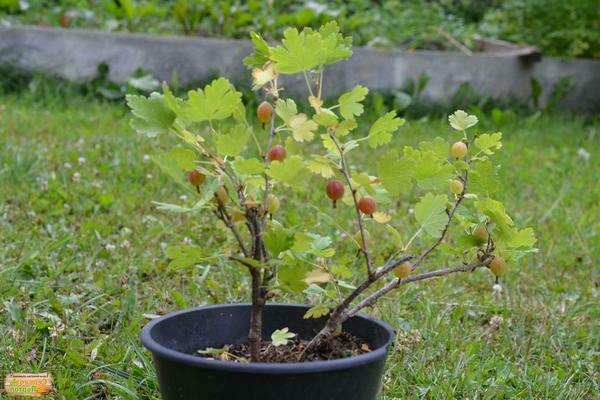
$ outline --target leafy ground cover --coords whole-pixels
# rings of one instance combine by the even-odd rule
[[[244,299],[246,277],[225,264],[181,266],[170,264],[164,251],[168,244],[191,243],[216,249],[229,245],[224,228],[199,217],[192,219],[158,212],[151,202],[191,203],[174,184],[169,183],[147,157],[171,140],[165,136],[153,142],[137,137],[128,125],[129,118],[124,105],[76,97],[54,100],[52,95],[41,99],[23,93],[0,97],[0,338],[0,371],[52,372],[58,389],[56,399],[158,399],[158,392],[149,357],[136,340],[141,327],[152,316],[185,307]],[[537,230],[539,252],[510,267],[500,299],[493,295],[491,274],[455,275],[429,284],[404,288],[369,311],[397,327],[399,333],[385,378],[382,399],[419,398],[527,398],[598,399],[600,330],[598,326],[600,199],[600,125],[597,120],[570,116],[535,114],[516,118],[512,112],[478,113],[483,129],[503,130],[505,150],[498,155],[504,185],[500,198],[510,209],[519,210],[518,219]],[[411,118],[394,140],[397,145],[414,144],[447,130],[444,116]],[[379,155],[375,152],[362,162],[372,165]],[[299,301],[283,292],[278,301]],[[395,212],[412,213],[400,203]],[[293,212],[286,203],[282,197],[282,211]],[[372,238],[382,243],[389,239],[382,236]]]
[[[285,27],[317,27],[333,19],[339,22],[344,34],[353,36],[355,44],[388,47],[462,50],[475,47],[473,43],[474,35],[499,38],[539,46],[547,55],[600,58],[600,10],[595,0],[509,0],[505,1],[493,0],[387,0],[383,1],[361,0],[280,0],[276,1],[254,0],[47,0],[0,0],[0,17],[3,21],[69,27],[81,27],[95,29],[244,38],[253,30],[263,33],[267,38],[279,39]]]

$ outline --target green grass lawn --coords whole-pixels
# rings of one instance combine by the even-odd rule
[[[179,188],[169,182],[146,157],[169,138],[153,142],[133,134],[125,106],[74,98],[58,102],[34,102],[26,95],[0,97],[0,375],[10,372],[51,372],[55,378],[58,399],[158,399],[157,384],[148,353],[138,343],[140,329],[152,315],[208,303],[246,300],[246,277],[216,265],[205,275],[201,267],[191,271],[170,268],[163,251],[166,245],[190,242],[219,250],[228,233],[208,215],[197,219],[158,212],[151,201],[186,202]],[[539,252],[511,265],[500,300],[492,294],[493,277],[485,271],[448,277],[402,288],[369,312],[382,318],[399,330],[398,342],[388,363],[382,399],[426,398],[503,399],[596,399],[600,397],[599,267],[600,247],[600,125],[577,117],[543,116],[498,121],[479,114],[483,130],[500,130],[505,134],[504,148],[498,155],[504,185],[500,197],[518,222],[536,229]],[[394,139],[400,145],[449,132],[444,118],[411,120]],[[377,154],[362,162],[371,164]],[[285,295],[278,301],[294,301]]]

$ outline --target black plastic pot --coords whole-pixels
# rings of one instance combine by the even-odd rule
[[[369,353],[338,360],[282,364],[256,363],[238,363],[201,358],[193,355],[198,349],[210,347],[219,348],[227,344],[246,342],[248,332],[250,309],[250,304],[233,304],[209,306],[172,313],[154,320],[144,327],[141,336],[142,344],[152,352],[163,400],[203,399],[210,400],[374,400],[379,392],[387,354],[394,337],[394,330],[383,322],[362,315],[354,317],[344,323],[344,330],[366,341],[373,350]],[[307,306],[269,304],[264,309],[263,337],[268,338],[274,330],[286,327],[303,339],[309,339],[324,325],[325,319],[303,319]]]

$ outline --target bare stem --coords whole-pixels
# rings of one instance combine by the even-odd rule
[[[253,266],[250,269],[252,291],[251,298],[252,302],[250,320],[250,325],[248,337],[248,341],[250,350],[251,362],[260,362],[260,352],[262,337],[262,315],[267,298],[267,291],[266,282],[261,275],[261,269]],[[267,259],[267,255],[264,244],[262,240],[262,225],[258,207],[250,207],[246,209],[246,216],[247,224],[251,234],[252,240],[252,257],[259,262],[263,262]]]
[[[260,362],[260,355],[262,328],[262,312],[264,308],[265,300],[261,283],[260,275],[260,271],[257,267],[250,270],[252,279],[252,301],[248,339],[251,362]]]

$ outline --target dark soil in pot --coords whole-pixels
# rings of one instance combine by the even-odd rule
[[[375,400],[379,390],[388,351],[393,340],[394,332],[387,324],[365,316],[357,316],[344,323],[344,331],[368,345],[369,350],[356,356],[326,361],[313,361],[301,363],[244,363],[214,360],[193,355],[198,349],[221,348],[227,345],[239,345],[247,341],[250,308],[248,304],[210,306],[173,313],[150,322],[142,331],[142,343],[152,352],[163,400],[187,399],[232,400]],[[309,340],[325,324],[325,319],[302,319],[309,306],[273,305],[265,306],[263,323],[263,338],[269,339],[273,331],[287,327],[292,332],[296,333],[299,340]]]
[[[314,361],[325,361],[351,357],[370,352],[371,350],[368,343],[346,332],[342,332],[341,334],[333,338],[309,353],[305,353],[303,361],[307,362]],[[308,340],[293,338],[286,344],[274,346],[270,340],[263,340],[260,353],[261,355],[261,362],[270,363],[285,363],[298,362],[308,344]],[[250,352],[248,343],[241,343],[234,345],[227,345],[221,349],[198,350],[198,354],[202,357],[209,358],[216,360],[232,362],[249,362],[250,356]]]

